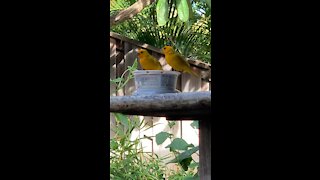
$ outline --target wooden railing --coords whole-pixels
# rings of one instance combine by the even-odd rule
[[[119,109],[116,103],[110,105],[112,112],[121,112],[130,115],[144,115],[145,120],[151,125],[156,122],[164,124],[168,122],[164,119],[180,121],[171,129],[175,132],[170,132],[176,137],[180,137],[194,144],[200,144],[200,175],[203,180],[211,179],[211,146],[210,105],[208,105],[207,100],[210,99],[211,88],[211,65],[202,62],[198,60],[191,60],[187,59],[193,69],[202,75],[198,78],[185,73],[178,76],[177,89],[182,92],[186,92],[209,91],[204,93],[200,92],[194,96],[195,100],[191,99],[192,101],[190,109],[188,114],[183,110],[176,114],[168,114],[168,112],[162,111],[155,111],[152,113],[139,113],[130,111],[130,109],[126,108]],[[116,33],[110,32],[110,78],[113,79],[120,77],[127,68],[127,66],[131,66],[137,58],[137,54],[136,50],[139,48],[147,49],[151,54],[159,60],[164,70],[170,70],[172,69],[166,62],[163,54],[160,48],[159,48],[127,38]],[[110,103],[113,102],[117,102],[121,103],[121,99],[131,98],[129,97],[135,90],[134,80],[132,79],[121,89],[114,93],[110,94],[110,96],[129,96],[127,97],[111,97]],[[166,127],[161,125],[161,128],[153,127],[149,132],[139,132],[140,137],[141,136],[145,135],[154,137],[161,130]],[[197,132],[200,139],[196,134],[192,134],[192,131],[196,131],[189,125],[193,122],[189,120],[200,120],[200,130]],[[161,148],[154,145],[156,143],[144,142],[142,143],[150,143],[152,151],[159,149]],[[186,95],[181,93],[177,97],[182,100],[180,103],[188,103],[181,97]],[[203,95],[204,101],[196,102],[200,99],[196,95]],[[110,92],[114,92],[115,87],[112,83],[110,87]],[[161,149],[158,153],[163,154],[168,153]],[[196,109],[196,107],[205,105],[205,108]],[[110,126],[114,124],[111,116]],[[137,69],[141,69],[140,63]],[[110,136],[112,137],[112,132],[110,132]],[[190,97],[187,94],[186,97]],[[175,109],[178,112],[178,109]]]
[[[126,70],[127,66],[131,66],[137,57],[137,52],[135,51],[139,48],[144,48],[148,50],[151,54],[159,60],[164,70],[170,70],[172,69],[166,62],[163,54],[160,48],[153,47],[153,46],[130,39],[122,36],[116,33],[110,32],[110,78],[114,79],[121,76],[124,71]],[[177,89],[183,92],[198,91],[206,91],[211,90],[211,65],[202,62],[198,60],[191,60],[187,59],[193,69],[194,70],[201,74],[201,78],[194,77],[188,74],[183,73],[179,78],[178,76]],[[135,88],[134,85],[134,81],[130,80],[126,86],[122,89],[116,93],[111,95],[131,95]],[[113,84],[111,87],[111,92],[113,92],[115,87]],[[140,63],[137,69],[141,69]]]

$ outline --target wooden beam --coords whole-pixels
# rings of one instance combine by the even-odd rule
[[[118,112],[129,115],[157,116],[162,117],[166,117],[167,120],[199,120],[199,149],[200,159],[199,163],[200,169],[200,179],[207,180],[211,179],[211,118],[211,91],[203,91],[199,92],[194,92],[172,93],[154,95],[136,96],[116,96],[110,97],[110,112]]]
[[[118,40],[123,41],[129,42],[129,43],[139,47],[142,48],[148,49],[148,50],[156,52],[164,56],[164,55],[161,48],[158,48],[145,43],[140,42],[126,37],[114,32],[110,32],[110,38],[120,39]],[[201,79],[208,82],[211,82],[211,65],[207,63],[197,60],[186,58],[190,65],[195,67],[201,71]],[[119,51],[118,45],[117,48]]]
[[[126,41],[130,43],[140,47],[143,48],[153,51],[154,51],[160,54],[164,55],[161,48],[158,48],[145,43],[140,42],[136,40],[131,39],[127,37],[126,37],[114,32],[110,32],[110,37],[118,39],[122,41]],[[188,58],[186,58],[190,65],[207,70],[210,70],[211,68],[211,64],[206,63],[201,61],[202,60],[196,60]]]
[[[164,55],[161,49],[150,45],[145,43],[140,42],[136,40],[131,39],[114,32],[110,32],[110,37],[113,38],[119,39],[119,40],[128,42],[132,44],[140,47],[143,48],[153,51],[154,51],[163,55]]]
[[[200,179],[203,180],[211,180],[211,127],[212,129],[209,117],[206,118],[208,119],[200,120],[199,123],[199,156],[200,158],[199,163],[200,169],[199,167],[200,175]]]
[[[154,95],[136,96],[120,96],[110,97],[110,112],[117,112],[129,115],[141,115],[146,116],[167,117],[167,119],[177,120],[182,119],[189,120],[202,118],[211,114],[211,91],[204,92],[194,92],[172,93]]]

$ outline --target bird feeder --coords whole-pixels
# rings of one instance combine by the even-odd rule
[[[137,70],[133,72],[134,76],[136,91],[131,95],[152,95],[156,94],[175,93],[179,93],[180,91],[176,89],[177,81],[178,77],[180,74],[180,72],[173,71],[153,70]]]

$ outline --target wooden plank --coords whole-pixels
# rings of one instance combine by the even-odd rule
[[[160,48],[155,47],[148,44],[144,43],[134,40],[128,38],[116,33],[112,32],[110,32],[110,37],[113,38],[120,40],[118,41],[121,42],[128,42],[128,43],[136,46],[140,48],[144,48],[150,50],[148,51],[156,52],[163,55],[162,49]],[[206,63],[200,60],[196,60],[187,58],[187,60],[190,64],[191,66],[196,67],[196,68],[202,70],[200,69],[206,70],[211,69],[211,64]],[[117,46],[117,49],[122,49],[122,46]],[[171,68],[167,66],[166,66],[166,68]],[[122,44],[124,44],[123,43],[119,43]]]
[[[137,69],[139,70],[143,70],[143,69],[140,63],[139,58],[137,55],[138,54],[135,55],[138,57],[136,57],[138,61],[138,65]],[[140,47],[134,46],[136,48],[133,50],[137,53],[137,51],[139,48]]]
[[[117,45],[116,49],[117,47],[117,51],[122,51],[123,53],[124,47],[123,49],[124,43],[125,42],[120,39],[116,38],[114,39],[117,39],[116,43],[117,41],[116,47]]]
[[[201,91],[201,79],[192,75],[191,75],[187,73],[182,73],[181,78],[181,86],[182,92],[192,92]]]
[[[116,77],[116,39],[110,38],[110,77],[111,79],[115,79]],[[116,84],[110,83],[110,96],[116,96]],[[110,112],[110,128],[116,127],[115,126],[116,124],[114,116]],[[113,138],[115,134],[114,132],[110,130],[110,138]]]
[[[111,129],[115,127],[116,125],[115,117],[111,114],[113,113],[110,113],[110,139],[114,137],[115,135],[115,131],[114,133]]]
[[[180,87],[182,87],[182,83],[181,79],[182,75],[180,74],[178,77],[176,87],[176,89],[182,92],[182,88]]]
[[[198,117],[209,115],[211,114],[211,91],[206,91],[202,92],[175,93],[158,94],[156,95],[130,96],[122,96],[110,97],[110,112],[118,112],[131,115],[156,116],[159,117],[175,117],[175,119],[179,120],[179,117]]]
[[[130,39],[119,34],[118,33],[110,32],[110,37],[111,37],[122,40],[123,41],[125,41],[133,45],[143,48],[151,50],[157,52],[161,54],[163,54],[161,49],[159,48],[157,48],[148,44],[144,43],[134,40]]]
[[[110,79],[116,79],[116,40],[112,38],[110,38]],[[112,83],[110,83],[110,96],[115,96],[116,94],[116,84]]]
[[[211,82],[211,69],[207,70],[203,69],[199,69],[202,70],[200,72],[202,80],[209,82]]]
[[[190,92],[201,91],[201,83],[202,81],[200,77],[196,77],[191,75],[190,82],[190,87],[192,91]]]
[[[204,69],[211,69],[211,65],[200,60],[194,60],[187,58],[187,60],[191,66],[193,66]]]
[[[137,53],[136,50],[137,46],[133,46],[133,45],[127,42],[124,43],[124,48],[125,68],[127,69],[128,66],[132,66],[134,62],[137,57]],[[125,86],[125,95],[130,95],[134,92],[135,88],[134,79],[130,79]],[[129,72],[125,74],[125,78],[127,78],[129,74]]]
[[[211,180],[211,135],[211,126],[210,119],[205,119],[207,120],[200,120],[199,123],[199,128],[200,139],[199,137],[200,142],[199,146],[199,150],[200,162],[199,160],[200,178],[202,180]]]
[[[111,38],[120,39],[118,40],[124,41],[137,46],[143,48],[156,52],[160,54],[164,54],[163,53],[161,48],[158,48],[148,44],[140,42],[136,40],[131,39],[114,32],[110,32],[110,36]],[[187,58],[187,59],[189,62],[189,63],[194,65],[197,66],[208,69],[209,68],[211,68],[211,64],[206,63],[200,60],[196,60]]]
[[[121,76],[125,70],[125,62],[124,55],[123,51],[118,50],[118,47],[122,47],[123,46],[121,41],[119,40],[117,40],[116,43],[116,53],[117,51],[116,58],[116,78],[121,77]],[[124,88],[121,88],[121,90],[120,88],[118,92],[117,90],[117,96],[121,96],[125,95],[124,92]]]
[[[155,47],[151,45],[134,40],[131,39],[114,32],[110,32],[110,37],[112,38],[119,39],[119,40],[127,42],[138,47],[148,49],[148,50],[156,52],[160,54],[163,54],[162,49],[160,48]],[[211,69],[211,64],[206,63],[200,60],[196,60],[187,58],[188,62],[193,65],[196,66],[207,69]]]
[[[209,87],[211,83],[205,81],[201,81],[201,91],[210,91]]]
[[[172,67],[168,64],[167,63],[164,56],[162,58],[161,56],[160,63],[162,62],[163,66],[163,70],[170,71],[172,71]]]
[[[181,76],[181,92],[188,92],[190,91],[189,88],[190,79],[191,75],[184,73],[183,73],[179,76]]]

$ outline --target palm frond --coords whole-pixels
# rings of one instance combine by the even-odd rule
[[[177,16],[177,10],[176,10],[174,0],[169,0],[169,21],[163,26],[159,26],[157,25],[155,9],[157,3],[153,3],[131,19],[126,21],[111,28],[111,30],[127,37],[133,39],[149,44],[156,47],[161,48],[169,43],[175,47],[180,53],[186,57],[193,57],[208,63],[211,62],[211,24],[211,17],[210,12],[207,13],[208,9],[204,1],[200,0],[196,1],[192,0],[193,7],[200,8],[207,12],[199,15],[193,8],[193,16],[188,23],[182,22]],[[117,0],[116,3],[123,1],[127,2],[127,4],[123,3],[119,3],[119,7],[114,5],[114,9],[118,8],[122,8],[130,5],[130,0]]]

